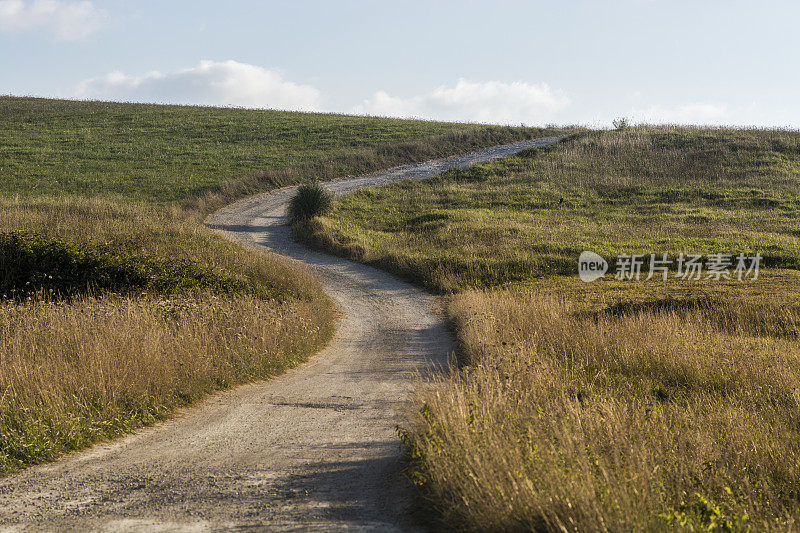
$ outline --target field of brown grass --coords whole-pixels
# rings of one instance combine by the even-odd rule
[[[402,433],[410,455],[409,472],[424,510],[443,528],[482,531],[702,531],[797,530],[800,523],[800,316],[799,296],[800,134],[794,131],[666,127],[588,133],[550,148],[444,175],[424,183],[406,183],[362,191],[341,201],[332,214],[299,228],[297,234],[328,250],[387,269],[441,293],[460,346],[460,367],[437,382],[420,386]],[[613,280],[617,254],[712,254],[761,254],[764,261],[757,280],[685,280],[673,277],[646,281],[627,281]],[[578,256],[586,249],[608,258],[611,272],[600,280],[585,284],[577,276]]]
[[[798,428],[800,424],[800,351],[797,344],[799,306],[785,307],[756,296],[742,306],[735,300],[705,306],[679,305],[660,311],[641,309],[614,314],[586,312],[580,300],[539,291],[467,291],[454,297],[449,306],[467,365],[433,389],[421,388],[406,437],[416,458],[414,477],[425,497],[435,502],[446,524],[477,530],[530,529],[596,531],[691,529],[698,530],[792,529],[800,517],[800,477]],[[765,322],[775,327],[764,332]]]
[[[209,294],[164,298],[145,294],[137,298],[106,295],[101,298],[88,297],[72,303],[38,301],[0,306],[0,431],[1,467],[7,471],[54,458],[61,454],[118,435],[168,416],[176,407],[185,406],[207,394],[239,384],[274,376],[305,360],[332,336],[333,309],[314,300],[290,299],[280,303],[248,296],[218,297]]]

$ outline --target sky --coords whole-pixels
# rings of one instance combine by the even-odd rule
[[[726,1],[594,0],[391,1],[113,0],[0,0],[0,94],[334,112],[504,124],[579,124],[603,128],[621,116],[633,122],[757,126],[800,128],[800,3],[795,0]]]

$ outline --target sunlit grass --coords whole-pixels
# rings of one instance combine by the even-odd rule
[[[146,293],[136,297],[109,295],[81,298],[68,303],[36,300],[28,302],[0,304],[0,474],[54,458],[64,453],[120,434],[167,417],[176,407],[185,406],[209,393],[246,382],[268,378],[302,362],[329,339],[333,332],[334,311],[321,297],[313,300],[266,300],[247,295],[217,297],[210,293],[161,297]]]
[[[478,530],[528,529],[594,531],[693,529],[700,530],[791,529],[800,515],[800,470],[797,459],[800,449],[800,394],[797,388],[800,364],[797,336],[800,308],[776,306],[769,298],[754,297],[744,306],[735,297],[702,307],[679,301],[663,308],[633,306],[618,313],[587,314],[582,301],[539,292],[505,291],[467,291],[455,296],[448,307],[469,365],[434,386],[420,388],[405,438],[412,452],[413,480],[450,527]]]
[[[800,518],[800,354],[797,343],[800,327],[800,225],[800,132],[782,131],[647,127],[615,132],[598,132],[502,161],[447,173],[427,183],[406,183],[363,191],[341,200],[332,214],[297,228],[297,235],[325,249],[390,270],[443,294],[446,312],[459,340],[461,366],[449,376],[419,387],[403,433],[411,458],[409,472],[427,509],[435,512],[439,526],[463,530],[627,531],[634,530],[794,530]],[[662,254],[761,253],[765,260],[757,280],[684,280],[618,281],[611,276],[586,284],[577,277],[578,255],[589,249],[612,261],[620,253]]]
[[[221,205],[235,197],[315,177],[324,179],[455,153],[477,147],[526,138],[539,131],[531,128],[508,128],[338,115],[222,108],[88,102],[9,97],[0,97],[0,196],[111,196],[156,203],[184,203],[205,208]]]
[[[575,274],[577,257],[584,250],[592,250],[610,259],[621,253],[696,253],[762,253],[767,267],[800,268],[800,181],[800,133],[788,132],[654,128],[586,135],[557,147],[534,150],[515,158],[448,173],[426,183],[406,183],[363,191],[343,199],[332,216],[323,218],[304,230],[307,238],[330,250],[393,270],[440,292],[523,281],[540,276]]]
[[[330,179],[536,136],[541,130],[284,112],[0,97],[0,233],[25,232],[25,241],[6,248],[0,267],[6,297],[0,301],[0,473],[5,473],[126,432],[169,415],[175,409],[219,389],[272,376],[305,360],[331,338],[337,312],[312,274],[295,264],[289,265],[275,255],[245,250],[219,237],[203,225],[203,217],[216,208],[242,196],[309,179]],[[23,249],[29,262],[12,264]]]

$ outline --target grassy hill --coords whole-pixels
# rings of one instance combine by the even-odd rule
[[[312,276],[272,255],[249,252],[221,239],[201,223],[208,211],[240,196],[307,179],[327,179],[533,136],[538,130],[299,113],[0,97],[0,475],[163,419],[175,409],[216,390],[275,375],[305,360],[329,340],[334,328],[335,310]]]
[[[324,172],[326,177],[358,172],[455,153],[470,147],[490,145],[526,137],[535,130],[323,114],[219,108],[71,101],[8,97],[0,97],[0,176],[0,193],[4,196],[113,196],[155,203],[182,203],[207,194],[244,186],[246,194],[307,177],[290,173]]]
[[[800,180],[800,133],[776,131],[639,128],[621,132],[587,134],[560,146],[528,151],[517,157],[459,171],[452,171],[425,183],[404,183],[385,188],[366,190],[342,200],[334,217],[322,219],[315,230],[327,246],[366,261],[386,265],[441,292],[530,281],[551,276],[575,274],[578,254],[588,249],[610,258],[622,253],[667,253],[673,260],[680,253],[762,253],[768,267],[800,268]]]
[[[332,214],[296,228],[297,234],[320,247],[391,270],[445,295],[446,310],[460,341],[463,368],[417,395],[417,413],[408,421],[405,437],[412,460],[412,477],[424,499],[448,527],[472,530],[792,530],[800,519],[800,352],[797,341],[800,331],[800,132],[639,126],[622,131],[586,133],[549,148],[529,151],[514,158],[447,173],[434,180],[364,190],[340,201]],[[758,279],[680,279],[673,267],[667,282],[659,275],[646,282],[650,253],[676,260],[681,253],[705,256],[714,253],[751,255],[758,252],[765,258]],[[576,276],[579,253],[594,250],[610,261],[611,272],[600,280],[585,284]],[[645,255],[641,281],[614,280],[616,255],[622,253]]]

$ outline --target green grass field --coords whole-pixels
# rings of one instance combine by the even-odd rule
[[[267,378],[302,362],[327,342],[333,332],[336,314],[332,304],[311,275],[272,256],[247,251],[218,237],[201,222],[209,211],[239,197],[308,179],[328,179],[534,136],[538,130],[300,113],[0,97],[0,396],[0,474],[38,463],[167,417],[175,409],[212,392],[244,382]]]
[[[345,175],[417,160],[455,153],[469,147],[496,144],[529,136],[533,129],[489,128],[485,126],[304,113],[199,107],[64,101],[0,96],[0,176],[0,193],[4,196],[88,196],[107,195],[158,203],[181,203],[248,179],[249,192],[260,187],[253,178],[265,173],[262,189],[277,185],[269,181],[282,174],[270,174],[286,169],[326,171],[331,174]],[[306,176],[295,176],[296,182]]]
[[[636,126],[622,131],[589,132],[552,147],[462,171],[451,171],[431,181],[364,190],[341,200],[332,214],[295,227],[296,235],[324,249],[387,269],[440,293],[459,342],[462,367],[433,386],[420,387],[403,435],[410,457],[410,474],[425,508],[445,527],[472,530],[623,531],[704,531],[795,530],[800,522],[800,303],[800,225],[800,132]],[[613,280],[613,258],[622,252],[649,254],[761,253],[765,262],[757,280]],[[599,282],[583,283],[577,276],[578,255],[590,249],[612,261],[612,272]]]
[[[384,265],[439,291],[486,287],[575,273],[578,254],[589,249],[611,259],[621,253],[667,254],[674,259],[678,253],[761,253],[768,267],[799,268],[800,204],[800,135],[795,132],[639,128],[621,132],[588,134],[559,146],[529,151],[517,157],[460,171],[452,171],[426,183],[403,183],[385,188],[366,190],[341,200],[334,216],[322,219],[315,230],[322,244],[368,262]]]

